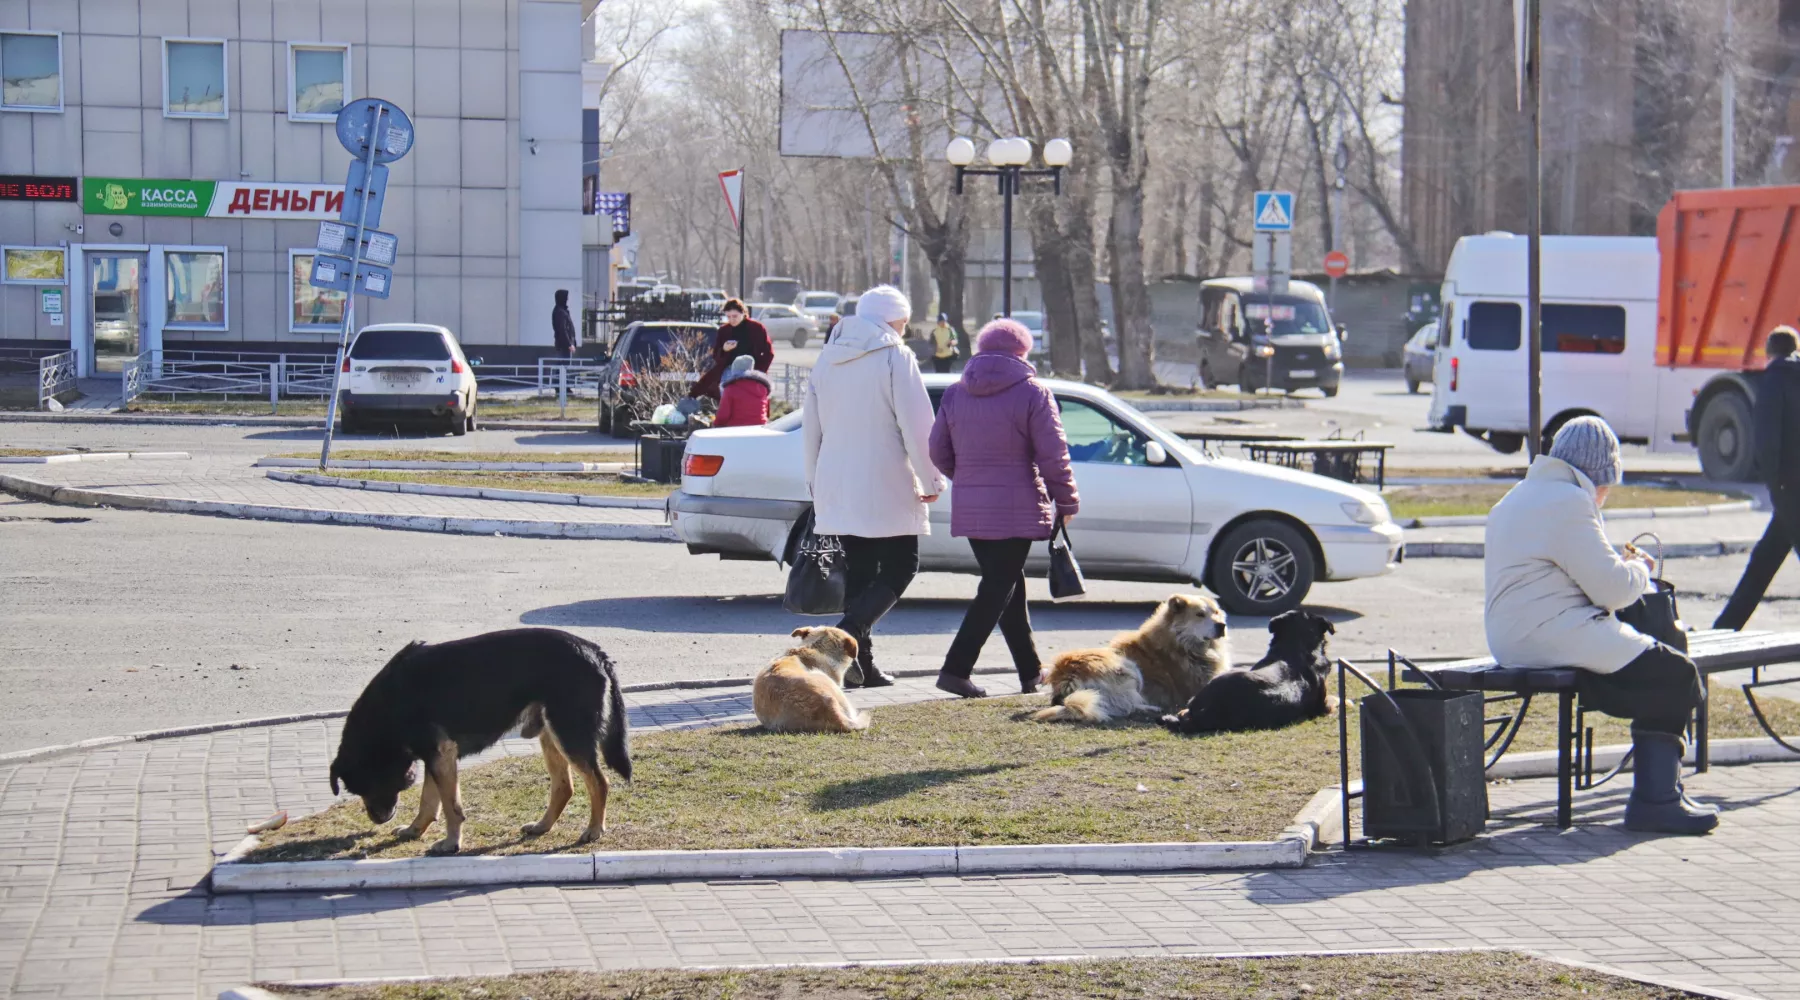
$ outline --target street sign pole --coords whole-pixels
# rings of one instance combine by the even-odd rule
[[[1526,335],[1528,346],[1527,389],[1528,393],[1527,456],[1534,461],[1542,449],[1541,430],[1542,426],[1541,245],[1542,236],[1541,117],[1542,56],[1541,17],[1541,0],[1526,0],[1526,49],[1524,101],[1527,106],[1529,139],[1526,186],[1526,208],[1528,219],[1528,254]]]
[[[339,399],[348,346],[348,335],[352,328],[353,308],[361,259],[361,240],[371,198],[366,195],[359,199],[357,226],[351,256],[349,282],[337,350],[332,393],[328,403],[327,419],[319,463],[320,472],[324,472],[327,468],[334,437]],[[369,138],[364,164],[366,177],[372,179],[374,175],[376,152],[380,145],[378,137],[383,134],[387,115],[386,108],[378,103],[367,106],[370,117]]]

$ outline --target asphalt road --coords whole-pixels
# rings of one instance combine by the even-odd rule
[[[552,625],[594,638],[613,655],[626,682],[750,675],[784,647],[788,630],[806,622],[779,608],[781,576],[772,564],[721,562],[669,544],[460,536],[53,506],[6,498],[0,506],[0,752],[166,726],[345,707],[392,652],[411,639],[441,640],[518,625]],[[1338,621],[1335,652],[1360,658],[1380,656],[1390,644],[1418,657],[1481,653],[1481,566],[1477,560],[1412,561],[1387,578],[1318,586],[1310,606]],[[973,577],[926,573],[877,633],[879,662],[890,668],[937,668],[975,586]],[[1032,607],[1044,655],[1095,644],[1138,623],[1172,586],[1097,582],[1087,601]],[[1742,564],[1735,558],[1675,562],[1688,620],[1709,623]],[[1755,626],[1800,628],[1800,568],[1785,568]],[[1235,621],[1237,656],[1248,660],[1265,648],[1260,620]],[[985,651],[984,668],[1008,665],[997,636]]]

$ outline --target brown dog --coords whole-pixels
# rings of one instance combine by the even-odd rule
[[[791,633],[803,642],[773,661],[753,681],[753,709],[760,723],[771,732],[849,732],[868,728],[870,720],[866,713],[859,714],[842,689],[843,674],[854,661],[858,650],[856,639],[835,627],[801,627]]]
[[[1075,651],[1058,656],[1040,680],[1050,688],[1053,705],[1033,715],[1037,720],[1103,723],[1134,714],[1169,712],[1184,706],[1213,677],[1231,667],[1224,612],[1209,596],[1176,594],[1164,601],[1138,631],[1119,634],[1107,648]]]

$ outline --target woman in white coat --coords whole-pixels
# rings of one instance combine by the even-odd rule
[[[1687,718],[1705,697],[1697,670],[1687,655],[1620,622],[1612,613],[1635,602],[1649,588],[1650,557],[1632,549],[1622,558],[1606,537],[1599,510],[1622,471],[1618,439],[1599,417],[1580,417],[1563,425],[1547,454],[1535,459],[1524,478],[1489,512],[1485,535],[1485,631],[1491,653],[1502,665],[1525,668],[1579,668],[1578,691],[1585,707],[1632,721],[1635,785],[1626,806],[1625,827],[1644,832],[1705,833],[1718,824],[1717,810],[1688,800],[1680,783],[1680,769]]]
[[[945,481],[928,457],[933,411],[913,352],[904,345],[900,334],[911,314],[910,300],[895,287],[877,286],[860,295],[855,314],[842,319],[822,352],[810,378],[802,417],[806,477],[813,500],[816,534],[839,536],[848,556],[845,614],[838,625],[858,641],[858,665],[847,674],[845,686],[883,687],[894,682],[873,663],[871,630],[895,604],[918,571],[918,537],[929,533],[927,506],[945,489]]]

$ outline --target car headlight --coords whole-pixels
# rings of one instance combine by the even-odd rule
[[[1261,358],[1265,358],[1272,357],[1276,351],[1272,345],[1262,344],[1254,347],[1254,356]]]
[[[1324,348],[1324,357],[1329,360],[1335,360],[1339,358],[1341,354],[1340,346],[1334,341],[1329,341]]]
[[[1378,499],[1371,501],[1346,501],[1340,505],[1342,510],[1355,522],[1360,524],[1375,525],[1384,523],[1391,519],[1385,503]]]

